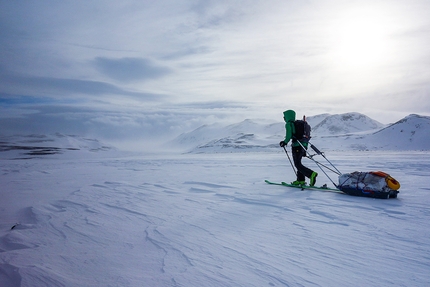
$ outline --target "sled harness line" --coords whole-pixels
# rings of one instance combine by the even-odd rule
[[[310,156],[305,156],[312,160],[319,165],[320,165],[325,168],[339,175],[341,175],[341,173],[339,173],[326,165],[322,164],[322,163],[317,161],[314,159],[313,158],[314,155]]]
[[[323,152],[319,151],[320,150],[313,145],[314,144],[309,143],[312,149],[319,155],[323,156],[326,160],[336,171],[337,172],[333,171],[333,172],[337,173],[339,175],[343,174],[328,160]],[[312,155],[311,157],[313,157]]]

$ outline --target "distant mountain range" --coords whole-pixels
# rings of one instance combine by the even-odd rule
[[[430,117],[412,114],[393,124],[384,125],[360,113],[331,114],[318,115],[306,118],[312,128],[312,143],[321,149],[330,150],[430,150]],[[279,147],[279,143],[285,136],[284,122],[268,123],[262,120],[253,120],[247,119],[239,123],[225,126],[218,124],[204,125],[190,132],[181,134],[169,143],[181,147],[185,152],[194,153],[243,152],[272,151]]]
[[[312,137],[311,142],[322,151],[379,150],[399,151],[412,150],[430,151],[430,117],[412,114],[392,124],[384,125],[362,114],[356,113],[335,114],[323,114],[306,118],[312,128]],[[281,150],[278,143],[284,139],[285,133],[284,122],[269,122],[265,120],[255,120],[247,119],[241,122],[229,125],[225,125],[218,123],[203,125],[192,131],[181,134],[167,143],[170,151],[185,153],[222,153],[245,152],[272,152]],[[21,159],[63,154],[73,157],[79,151],[91,156],[101,151],[115,152],[117,149],[98,140],[75,135],[66,135],[58,133],[48,135],[38,134],[24,135],[0,136],[0,159]]]

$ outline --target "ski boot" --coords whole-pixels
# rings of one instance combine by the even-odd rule
[[[316,182],[316,178],[318,175],[318,173],[314,172],[312,172],[310,179],[310,186],[314,186]]]
[[[296,180],[296,181],[291,182],[291,185],[300,186],[305,186],[306,184],[306,182],[304,181],[300,181]]]

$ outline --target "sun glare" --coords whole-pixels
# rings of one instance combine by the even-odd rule
[[[390,29],[389,31],[388,21],[382,12],[378,14],[376,11],[356,10],[342,15],[331,29],[332,41],[332,52],[331,56],[337,67],[344,69],[372,68],[388,60],[390,56],[390,48],[388,44]]]

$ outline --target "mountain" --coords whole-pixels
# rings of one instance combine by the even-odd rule
[[[330,114],[326,113],[317,115],[314,116],[306,117],[306,120],[312,128],[312,129],[314,133],[314,127],[315,127],[328,117],[331,116]],[[297,119],[299,119],[298,117]]]
[[[322,151],[377,150],[390,150],[394,151],[409,150],[430,150],[430,117],[412,114],[392,124],[386,126],[364,115],[357,113],[344,113],[346,114],[332,115],[326,114],[308,117],[307,121],[312,125],[312,143]],[[279,143],[285,136],[284,122],[271,122],[260,119],[247,119],[238,123],[227,125],[219,124],[203,125],[193,131],[184,133],[173,139],[167,144],[172,152],[199,153],[265,152],[280,151]],[[93,155],[98,151],[108,151],[113,152],[114,148],[103,143],[96,139],[90,139],[74,135],[66,135],[57,133],[48,135],[0,136],[0,159],[13,158],[21,159],[60,154],[68,154],[73,157],[78,149]]]
[[[380,129],[337,135],[323,135],[314,138],[312,142],[319,147],[325,150],[390,150],[394,151],[409,150],[430,150],[430,117],[412,114],[394,123]]]
[[[377,147],[392,150],[430,150],[430,117],[422,116],[416,114],[412,114],[368,136],[365,140]]]
[[[202,152],[215,152],[220,150],[227,151],[247,150],[256,148],[260,150],[269,147],[273,147],[273,142],[277,142],[278,134],[283,133],[284,123],[268,123],[263,120],[255,120],[247,119],[238,123],[225,126],[218,124],[204,125],[190,132],[181,134],[169,143],[169,147],[173,144],[181,147],[191,152],[201,153]]]
[[[385,125],[377,121],[372,119],[365,115],[358,113],[346,113],[344,114],[328,115],[321,121],[316,125],[312,126],[312,131],[314,136],[319,135],[332,135],[345,134],[365,131],[379,129],[384,127]]]
[[[312,143],[325,150],[378,150],[382,149],[395,150],[430,150],[430,117],[411,115],[393,124],[386,126],[360,113],[346,113],[333,115],[326,114],[308,117],[307,121],[312,125]],[[284,138],[285,131],[283,122],[271,123],[264,123],[260,121],[248,119],[239,123],[227,126],[217,125],[202,126],[188,133],[184,133],[172,141],[183,148],[186,152],[197,153],[238,152],[273,151],[279,147],[278,143]]]

